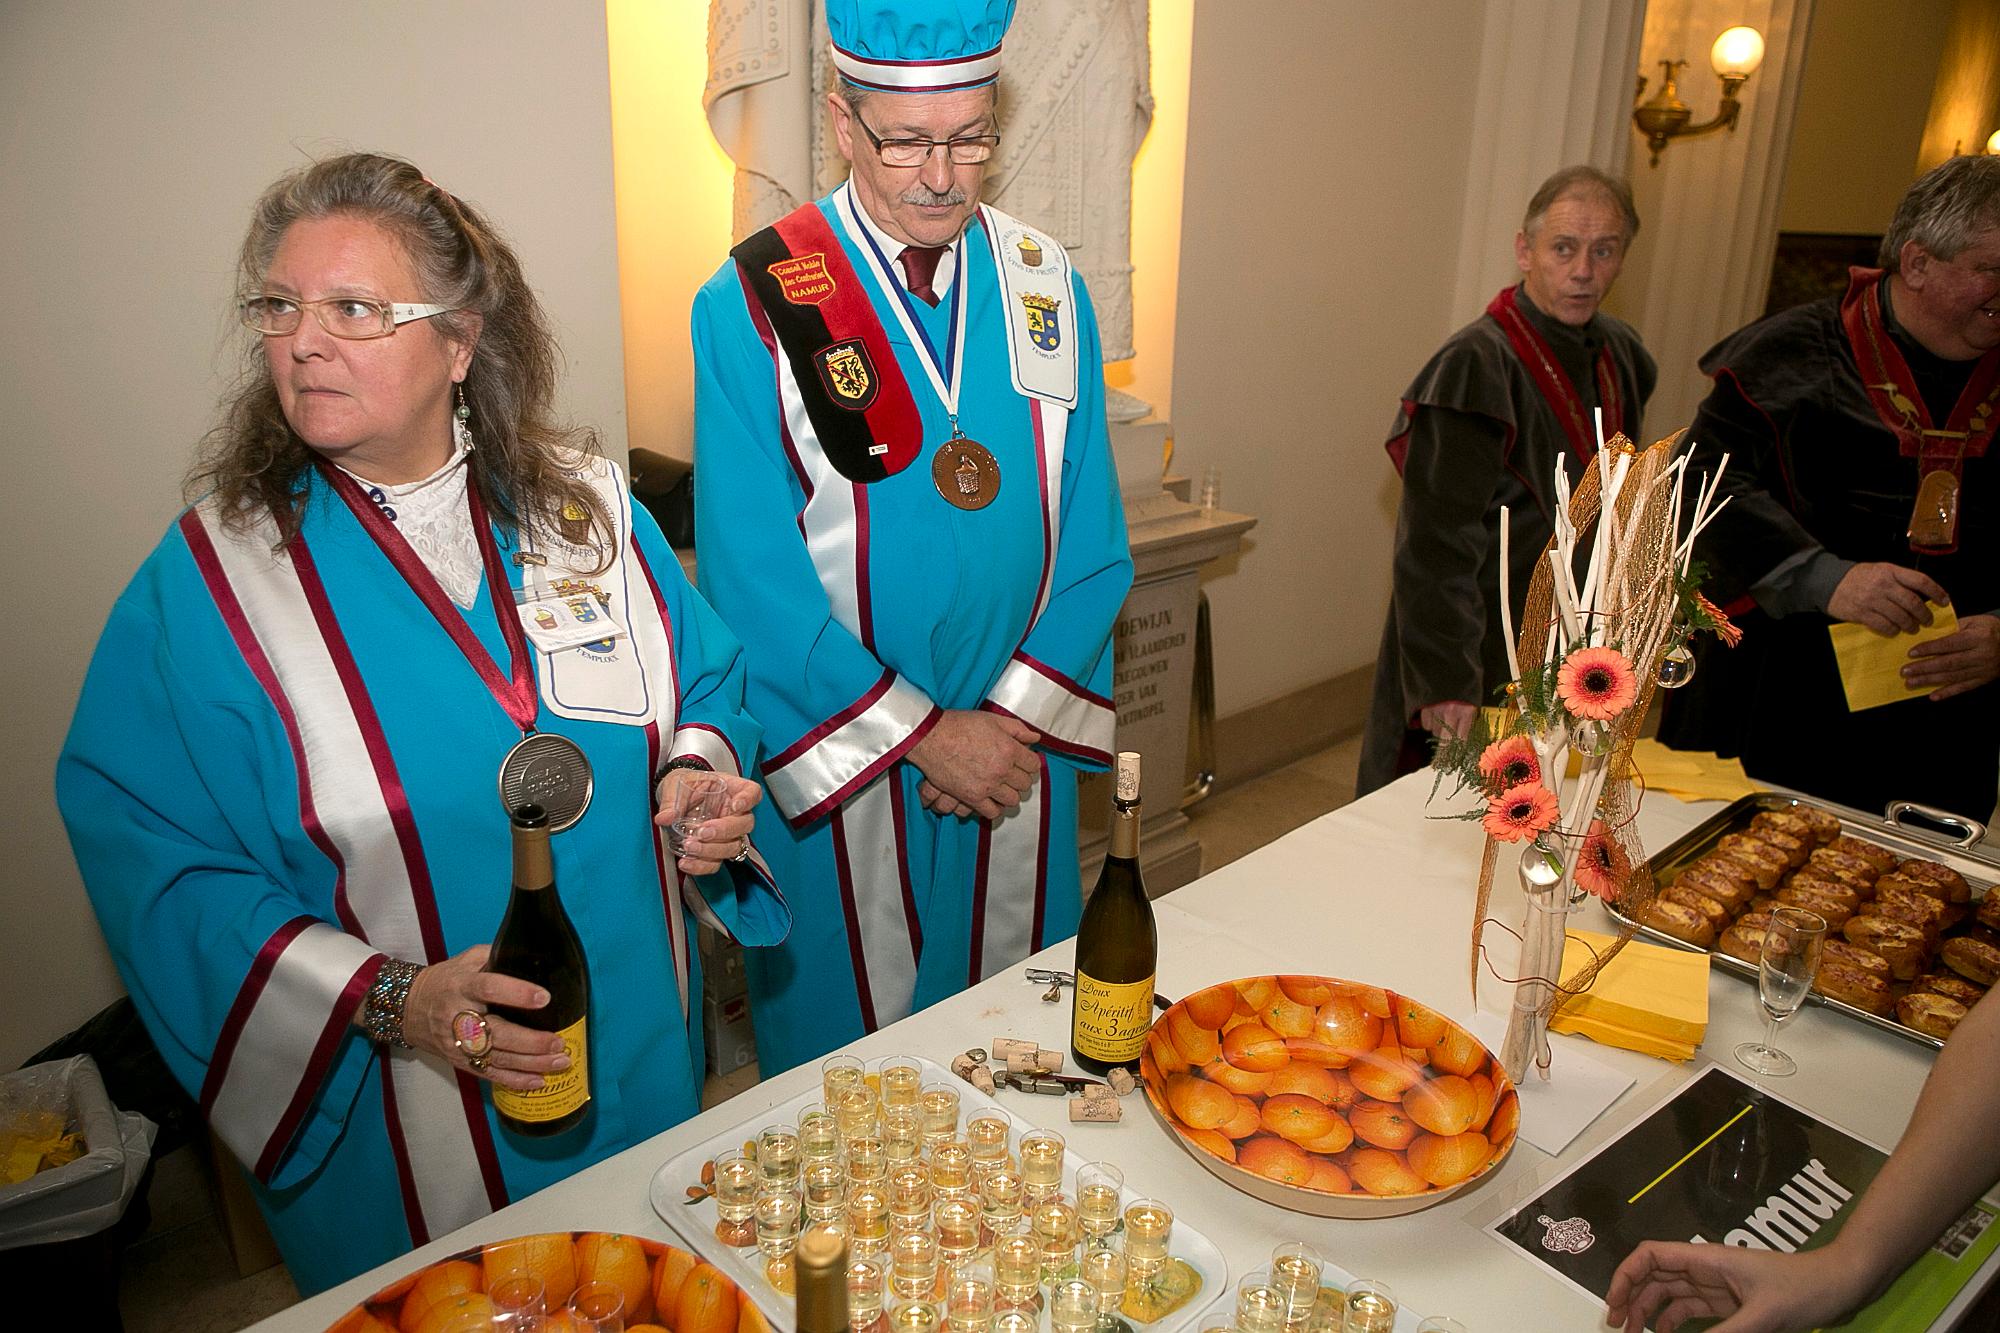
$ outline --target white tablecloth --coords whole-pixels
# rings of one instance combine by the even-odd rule
[[[1271,972],[1320,974],[1365,981],[1410,994],[1463,1021],[1473,1013],[1466,948],[1482,837],[1474,823],[1425,820],[1431,776],[1418,774],[1332,813],[1158,901],[1160,992],[1177,997],[1212,982]],[[1234,1278],[1264,1263],[1277,1243],[1303,1238],[1355,1276],[1384,1280],[1412,1310],[1456,1317],[1477,1333],[1601,1329],[1601,1308],[1484,1233],[1483,1227],[1630,1123],[1707,1059],[1725,1062],[1734,1043],[1762,1035],[1754,988],[1718,970],[1712,974],[1709,1034],[1696,1065],[1681,1066],[1594,1045],[1590,1055],[1633,1076],[1636,1084],[1557,1158],[1520,1142],[1497,1174],[1439,1206],[1397,1219],[1341,1222],[1282,1211],[1233,1190],[1189,1159],[1134,1093],[1118,1126],[1069,1125],[1063,1100],[1001,1093],[1014,1114],[1059,1130],[1084,1155],[1120,1163],[1130,1184],[1165,1199],[1221,1247]],[[275,1332],[323,1329],[345,1310],[411,1268],[484,1241],[553,1230],[610,1230],[674,1239],[647,1203],[647,1183],[664,1160],[737,1122],[758,1126],[760,1113],[817,1081],[817,1070],[803,1067],[769,1080],[696,1118],[377,1270],[274,1316],[258,1327]],[[1810,1006],[1782,1029],[1780,1044],[1799,1059],[1797,1075],[1772,1082],[1774,1090],[1869,1140],[1892,1146],[1905,1125],[1932,1058],[1924,1048]],[[1017,968],[855,1044],[852,1052],[870,1058],[906,1052],[939,1061],[1002,1034],[1031,1037],[1066,1050],[1069,1004],[1045,1005]],[[1645,800],[1638,821],[1645,847],[1657,850],[1720,807],[1655,796]],[[1492,914],[1510,921],[1521,911],[1509,857],[1503,855]],[[1514,941],[1489,927],[1487,951],[1504,972],[1513,961]],[[1074,942],[1063,942],[1032,960],[1038,966],[1069,968]],[[1501,984],[1486,976],[1479,991],[1483,1008],[1503,1005]],[[1594,903],[1573,922],[1582,928],[1611,928]],[[1441,799],[1432,813],[1451,813],[1466,803]]]

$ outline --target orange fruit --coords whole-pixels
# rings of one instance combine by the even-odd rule
[[[461,1260],[448,1260],[431,1266],[418,1273],[403,1301],[398,1318],[398,1327],[405,1333],[413,1333],[424,1320],[432,1306],[444,1300],[469,1293],[480,1293],[483,1289],[480,1266]]]
[[[485,1246],[483,1250],[485,1285],[490,1288],[494,1281],[505,1274],[522,1273],[540,1279],[543,1284],[547,1309],[556,1310],[566,1306],[577,1285],[575,1250],[570,1233],[548,1233]]]
[[[419,1270],[407,1274],[377,1292],[370,1299],[370,1303],[378,1307],[384,1307],[398,1300],[410,1291],[425,1270]],[[381,1317],[386,1318],[386,1311]]]
[[[1495,1107],[1497,1095],[1493,1080],[1484,1074],[1476,1074],[1469,1077],[1468,1081],[1475,1093],[1475,1111],[1473,1121],[1467,1128],[1484,1132]]]
[[[1489,1140],[1496,1146],[1503,1146],[1518,1131],[1519,1117],[1519,1103],[1518,1094],[1510,1088],[1498,1101],[1484,1131]]]
[[[1235,1101],[1229,1091],[1205,1079],[1189,1074],[1168,1075],[1165,1087],[1165,1095],[1176,1116],[1184,1123],[1193,1129],[1215,1129],[1227,1123],[1236,1112]]]
[[[1346,1120],[1335,1114],[1333,1121],[1333,1126],[1327,1133],[1316,1139],[1308,1141],[1300,1141],[1300,1146],[1311,1152],[1330,1154],[1343,1152],[1352,1146],[1355,1139],[1354,1131]]]
[[[1354,996],[1337,995],[1318,1009],[1313,1038],[1350,1060],[1357,1055],[1372,1050],[1380,1043],[1382,1020],[1366,1011]]]
[[[383,1320],[366,1308],[356,1308],[328,1329],[328,1333],[396,1333],[396,1326]]]
[[[1416,1085],[1403,1096],[1403,1107],[1407,1117],[1430,1134],[1448,1136],[1463,1133],[1471,1128],[1477,1116],[1478,1098],[1474,1085],[1465,1078],[1455,1075],[1444,1075]]]
[[[1280,1037],[1305,1038],[1312,1032],[1316,1024],[1316,1011],[1313,1007],[1295,1002],[1279,990],[1259,1009],[1258,1022]]]
[[[1276,980],[1281,991],[1294,1002],[1316,1008],[1333,998],[1334,992],[1333,984],[1325,978],[1299,975],[1279,975]]]
[[[1334,1081],[1334,1090],[1329,1105],[1342,1114],[1348,1113],[1363,1097],[1350,1076],[1345,1070],[1331,1071]]]
[[[1353,983],[1334,983],[1333,987],[1336,997],[1344,996],[1356,1000],[1366,1012],[1380,1019],[1390,1019],[1393,1011],[1388,992],[1384,988],[1365,986]]]
[[[1255,1173],[1288,1185],[1303,1186],[1310,1180],[1313,1172],[1313,1161],[1304,1151],[1284,1139],[1261,1135],[1238,1145],[1237,1165]]]
[[[1331,1068],[1345,1067],[1350,1061],[1350,1057],[1312,1035],[1303,1038],[1295,1037],[1285,1038],[1286,1051],[1294,1063]]]
[[[1270,1072],[1282,1067],[1290,1061],[1282,1039],[1268,1029],[1255,1023],[1247,1023],[1231,1030],[1224,1038],[1222,1044],[1223,1059],[1233,1067],[1249,1072]]]
[[[1227,1162],[1234,1163],[1237,1159],[1236,1144],[1224,1134],[1211,1130],[1185,1130],[1183,1135],[1191,1142]]]
[[[1220,1127],[1220,1132],[1232,1140],[1239,1140],[1255,1134],[1262,1128],[1262,1119],[1258,1103],[1248,1096],[1235,1096],[1235,1111],[1230,1120]]]
[[[1382,1043],[1376,1051],[1363,1053],[1349,1066],[1347,1071],[1355,1086],[1368,1096],[1385,1101],[1398,1100],[1407,1089],[1422,1081],[1423,1075],[1419,1067],[1406,1058],[1392,1028],[1385,1027]]]
[[[1200,1075],[1228,1089],[1233,1093],[1244,1095],[1256,1095],[1262,1093],[1273,1076],[1270,1072],[1261,1072],[1238,1068],[1224,1060],[1219,1060],[1203,1068]]]
[[[670,1311],[677,1311],[681,1291],[687,1277],[699,1261],[691,1253],[673,1246],[666,1246],[656,1264],[652,1292],[654,1309],[662,1319],[671,1320]]]
[[[747,1293],[738,1288],[739,1312],[737,1333],[771,1333],[770,1324],[762,1312],[749,1297]],[[625,1333],[634,1333],[629,1328]]]
[[[1221,984],[1205,988],[1184,998],[1180,1006],[1195,1023],[1211,1030],[1219,1030],[1235,1010],[1237,993],[1233,985]]]
[[[1458,1184],[1478,1172],[1492,1155],[1492,1145],[1482,1134],[1467,1132],[1448,1135],[1424,1134],[1415,1139],[1405,1151],[1410,1168],[1432,1185],[1442,1187]]]
[[[1476,1039],[1463,1027],[1447,1021],[1441,1035],[1430,1043],[1429,1062],[1438,1072],[1469,1077],[1485,1064],[1486,1052]]]
[[[1252,1013],[1262,1010],[1278,992],[1277,980],[1274,975],[1240,980],[1235,983],[1235,988]]]
[[[490,1315],[493,1308],[484,1293],[460,1291],[447,1296],[431,1305],[413,1326],[409,1326],[406,1333],[442,1333],[467,1316],[478,1314]]]
[[[1349,1122],[1358,1137],[1374,1147],[1396,1150],[1404,1149],[1418,1135],[1419,1129],[1404,1113],[1400,1104],[1365,1099],[1349,1114]]]
[[[675,1316],[669,1323],[675,1333],[734,1333],[738,1322],[737,1290],[733,1283],[711,1264],[699,1263],[689,1273],[681,1288]]]
[[[1412,1170],[1401,1154],[1377,1148],[1358,1150],[1353,1156],[1348,1168],[1354,1182],[1370,1194],[1389,1196],[1422,1193],[1429,1189],[1427,1182]]]
[[[1151,1056],[1160,1074],[1168,1076],[1186,1071],[1189,1067],[1188,1063],[1174,1044],[1171,1038],[1163,1028],[1156,1026],[1147,1035],[1146,1053]]]
[[[1449,1021],[1433,1010],[1407,997],[1398,996],[1396,1002],[1396,1022],[1402,1044],[1406,1047],[1428,1048],[1442,1038]]]
[[[623,1295],[625,1318],[643,1323],[652,1315],[651,1274],[648,1258],[638,1239],[633,1236],[613,1233],[588,1233],[576,1237],[577,1282],[599,1281],[616,1286]]]
[[[1192,1066],[1199,1066],[1219,1058],[1220,1042],[1217,1032],[1196,1022],[1184,1009],[1174,1009],[1167,1014],[1165,1026],[1173,1043]]]
[[[663,1325],[648,1322],[641,1324],[627,1326],[624,1333],[670,1333]]]
[[[1335,1074],[1325,1068],[1295,1063],[1273,1073],[1265,1089],[1266,1095],[1301,1094],[1330,1105],[1339,1094],[1340,1083]]]
[[[1351,1177],[1338,1165],[1323,1158],[1313,1162],[1312,1174],[1307,1183],[1307,1187],[1324,1193],[1346,1194],[1354,1192]]]
[[[1261,1121],[1265,1129],[1295,1143],[1301,1143],[1320,1138],[1333,1131],[1341,1121],[1324,1103],[1303,1094],[1286,1093],[1267,1097],[1261,1108]]]

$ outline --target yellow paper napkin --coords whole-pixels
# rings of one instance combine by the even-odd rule
[[[1601,972],[1590,989],[1560,1006],[1549,1024],[1552,1031],[1583,1035],[1601,1043],[1677,1061],[1690,1060],[1704,1038],[1708,1019],[1708,955],[1631,941]],[[1612,942],[1612,936],[1572,929],[1566,936],[1562,974],[1571,976],[1590,959],[1592,949],[1601,954]]]
[[[1899,670],[1909,663],[1909,651],[1918,644],[1956,632],[1957,622],[1952,608],[1932,603],[1933,623],[1912,633],[1883,636],[1860,624],[1844,622],[1832,624],[1829,629],[1850,711],[1856,712],[1920,696],[1930,691],[1906,685]]]
[[[1713,753],[1673,750],[1650,738],[1643,738],[1635,742],[1631,758],[1632,765],[1646,792],[1671,795],[1683,801],[1732,800],[1763,788],[1747,777],[1739,759],[1719,757]]]

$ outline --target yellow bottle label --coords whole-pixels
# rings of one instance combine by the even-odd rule
[[[546,1073],[543,1088],[525,1092],[510,1090],[494,1085],[492,1094],[496,1110],[519,1121],[537,1123],[558,1119],[585,1104],[590,1099],[586,1031],[587,1019],[580,1020],[558,1033],[571,1063],[568,1069]]]
[[[1131,983],[1105,983],[1080,972],[1076,976],[1072,1043],[1077,1051],[1089,1058],[1109,1063],[1123,1063],[1139,1057],[1152,1023],[1154,977]]]

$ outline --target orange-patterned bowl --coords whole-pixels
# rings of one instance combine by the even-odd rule
[[[625,1290],[624,1317],[627,1333],[772,1333],[765,1316],[732,1280],[691,1253],[653,1239],[616,1233],[559,1232],[495,1242],[433,1263],[387,1286],[332,1324],[327,1333],[442,1333],[469,1315],[491,1310],[485,1292],[498,1279],[519,1271],[542,1279],[551,1331],[569,1327],[564,1311],[575,1288],[585,1281],[609,1282]]]
[[[1189,995],[1161,1015],[1151,1030],[1140,1066],[1148,1103],[1193,1157],[1220,1178],[1267,1203],[1320,1216],[1359,1218],[1394,1216],[1434,1205],[1492,1172],[1512,1149],[1519,1117],[1518,1093],[1488,1050],[1464,1028],[1416,1001],[1378,987],[1318,976],[1280,975],[1221,983]]]

